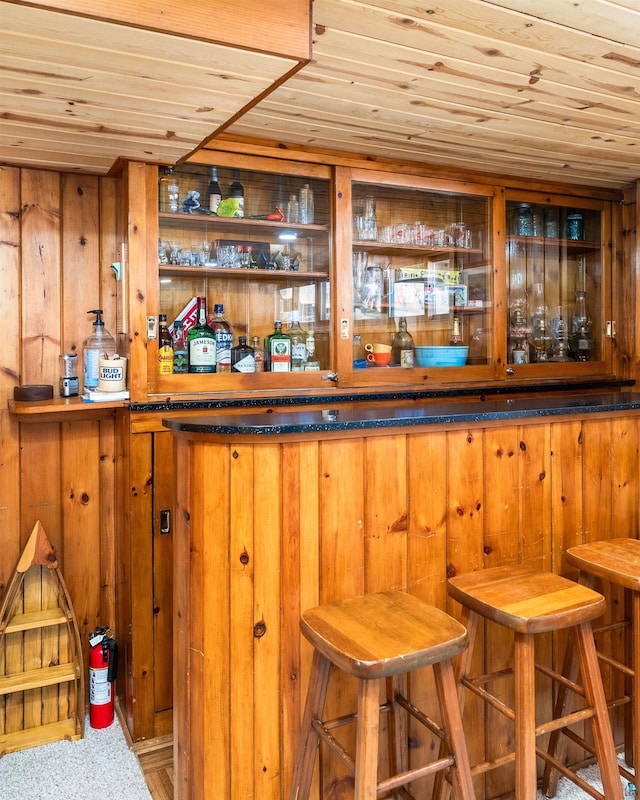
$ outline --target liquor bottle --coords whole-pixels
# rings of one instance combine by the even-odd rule
[[[291,317],[291,324],[287,331],[287,333],[291,340],[291,371],[303,371],[307,356],[306,340],[307,336],[306,332],[301,327],[299,323],[299,312],[292,312]]]
[[[173,349],[174,353],[173,370],[174,374],[182,374],[188,372],[188,353],[183,321],[178,319],[174,321],[173,342]]]
[[[282,322],[277,319],[274,323],[274,330],[268,337],[269,366],[270,372],[287,372],[291,371],[291,340],[289,336],[282,331]]]
[[[304,184],[299,195],[299,221],[303,224],[313,224],[314,220],[314,196],[309,184]]]
[[[233,337],[230,324],[224,317],[223,308],[223,304],[215,304],[214,309],[214,316],[210,322],[210,327],[215,331],[216,347],[216,372],[221,373],[226,373],[231,372],[231,349],[233,341]]]
[[[208,207],[211,212],[215,213],[222,199],[221,189],[218,182],[217,171],[217,167],[211,167],[211,176],[208,188]]]
[[[174,368],[174,357],[173,340],[167,326],[167,318],[166,314],[159,314],[159,336],[158,359],[158,375],[169,375],[173,374]]]
[[[313,328],[309,327],[306,338],[306,345],[307,355],[304,367],[304,371],[318,371],[322,368],[320,362],[315,352],[315,336]]]
[[[240,180],[240,175],[239,171],[234,171],[233,176],[233,180],[229,187],[228,197],[236,199],[237,203],[237,211],[235,216],[240,217],[244,217],[244,188]]]
[[[231,372],[251,373],[255,372],[255,353],[252,347],[247,345],[247,341],[245,336],[239,336],[238,345],[231,349]]]
[[[453,326],[451,335],[449,341],[449,345],[454,346],[458,346],[463,345],[463,339],[460,328],[460,324],[458,316],[454,314],[453,321]]]
[[[206,297],[197,297],[197,323],[188,331],[188,347],[189,373],[213,373],[216,369],[216,340],[215,333],[207,322]]]
[[[252,347],[254,351],[255,368],[255,372],[265,372],[265,353],[261,346],[260,341],[260,337],[256,336],[252,336]]]
[[[392,341],[392,364],[398,364],[406,369],[414,366],[414,344],[413,339],[407,328],[407,319],[404,317],[399,317],[398,329]]]

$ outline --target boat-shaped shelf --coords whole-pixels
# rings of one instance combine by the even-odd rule
[[[84,731],[84,674],[80,633],[68,591],[58,564],[57,557],[41,523],[37,521],[7,585],[0,608],[0,666],[0,712],[0,755],[63,739],[74,740],[82,738]]]

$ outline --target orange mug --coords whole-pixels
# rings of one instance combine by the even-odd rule
[[[367,355],[367,361],[372,363],[378,366],[389,365],[391,356],[391,352],[390,350],[387,352],[369,352]]]

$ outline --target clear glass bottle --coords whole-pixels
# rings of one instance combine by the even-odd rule
[[[534,219],[532,211],[528,204],[521,204],[515,208],[513,213],[512,226],[512,234],[518,236],[534,236]]]
[[[210,327],[215,331],[216,347],[216,373],[227,373],[231,372],[231,349],[233,341],[233,336],[230,324],[224,317],[224,309],[222,304],[214,304],[214,315],[210,322]]]
[[[267,337],[269,358],[269,368],[271,372],[287,372],[291,371],[291,340],[289,336],[282,331],[282,322],[277,319],[274,323],[274,331]]]
[[[161,168],[161,174],[159,180],[159,210],[162,212],[179,212],[179,199],[180,189],[178,180],[172,167]]]
[[[449,345],[454,346],[460,346],[464,344],[463,337],[461,332],[460,321],[458,315],[454,314],[453,318],[452,331],[449,340]]]
[[[290,194],[289,199],[287,203],[286,214],[286,222],[293,223],[299,223],[299,204],[298,197],[294,194]]]
[[[304,184],[299,195],[299,221],[303,224],[314,224],[314,196],[309,184]]]
[[[208,188],[208,207],[211,212],[216,213],[219,205],[222,199],[222,195],[220,186],[218,182],[217,167],[211,167],[211,176]]]
[[[401,316],[398,321],[398,329],[393,338],[392,343],[392,354],[391,358],[392,364],[399,365],[405,368],[410,368],[414,366],[414,343],[413,338],[407,329],[407,319]]]
[[[186,339],[184,329],[184,324],[182,320],[178,319],[174,321],[173,330],[173,350],[174,354],[173,369],[174,374],[183,374],[188,372],[188,352]]]
[[[527,342],[529,334],[528,321],[528,300],[525,287],[524,274],[520,272],[514,272],[511,276],[511,281],[509,293],[508,363],[520,364],[529,362],[529,354]]]
[[[97,389],[99,381],[99,362],[101,358],[109,358],[115,355],[117,351],[115,340],[106,328],[102,318],[103,310],[97,309],[86,312],[97,316],[93,324],[94,332],[83,341],[83,358],[84,380],[83,385],[84,389]]]
[[[587,303],[586,293],[582,290],[575,291],[575,302],[571,325],[571,333],[569,339],[569,356],[574,360],[583,362],[588,361],[592,357],[595,346],[595,342],[591,335],[591,327],[592,323]]]
[[[552,340],[550,332],[549,317],[549,312],[545,302],[544,284],[540,283],[536,283],[533,288],[533,292],[531,308],[531,328],[530,339],[533,349],[531,353],[531,358],[537,362],[547,361],[549,357]]]
[[[188,345],[189,365],[188,369],[189,373],[214,373],[216,369],[216,339],[214,330],[207,323],[206,297],[197,297],[197,317],[196,322],[189,330],[187,339]]]
[[[312,326],[308,327],[306,339],[306,349],[307,353],[304,368],[305,371],[317,371],[321,370],[321,363],[315,352],[315,333]]]
[[[255,372],[265,372],[265,354],[263,349],[262,349],[259,336],[252,336],[252,347],[254,351]]]
[[[159,314],[159,321],[158,358],[158,375],[164,376],[173,374],[174,368],[174,357],[173,340],[167,325],[167,318],[166,314]]]
[[[299,323],[299,313],[294,311],[291,315],[291,323],[287,331],[287,333],[291,340],[291,371],[303,371],[307,356],[306,340],[307,336],[306,331],[302,329]]]
[[[239,336],[238,344],[231,349],[231,372],[255,373],[255,355],[254,350],[251,346],[247,345],[247,340],[245,336]]]
[[[488,340],[489,332],[487,328],[479,327],[475,331],[469,342],[469,348],[467,364],[487,364]]]

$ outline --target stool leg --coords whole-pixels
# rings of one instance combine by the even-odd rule
[[[314,652],[305,707],[301,727],[300,740],[296,757],[292,786],[289,796],[290,800],[307,800],[309,796],[317,751],[319,743],[319,738],[312,725],[314,721],[322,718],[326,696],[331,664],[318,650]]]
[[[591,625],[590,623],[582,623],[574,628],[583,687],[587,704],[595,710],[595,716],[591,719],[593,736],[603,787],[603,793],[607,800],[622,800],[622,790],[612,732]]]
[[[358,684],[358,708],[354,800],[376,800],[377,793],[378,753],[380,702],[380,679],[359,679]]]
[[[451,773],[454,797],[458,800],[472,800],[475,796],[468,755],[467,751],[455,677],[451,661],[448,660],[434,665],[434,676],[441,710],[442,724],[448,747],[455,760]]]
[[[391,705],[389,734],[388,734],[391,774],[396,775],[407,771],[409,766],[408,753],[408,740],[407,713],[395,700],[397,694],[405,695],[402,675],[395,675],[387,679],[387,700]]]
[[[640,760],[640,634],[640,593],[632,590],[631,597],[631,634],[631,644],[630,648],[631,658],[628,663],[633,670],[633,677],[630,682],[630,686],[632,702],[632,721],[631,748],[626,744],[627,752],[631,751],[631,761],[627,760],[627,765],[635,767],[637,783],[638,767]]]
[[[577,683],[579,668],[574,641],[574,632],[570,630],[566,645],[562,671],[562,675],[573,683]],[[568,690],[566,684],[560,683],[557,692],[553,717],[555,719],[571,713],[574,699],[574,693]],[[552,798],[556,795],[560,773],[550,763],[545,761],[544,770],[541,787],[543,795],[548,798]],[[562,763],[566,763],[567,743],[565,737],[561,735],[561,730],[554,730],[550,735],[547,753]]]
[[[515,716],[515,794],[518,800],[536,800],[537,796],[535,714],[535,680],[534,641],[533,636],[516,632],[514,644]]]

